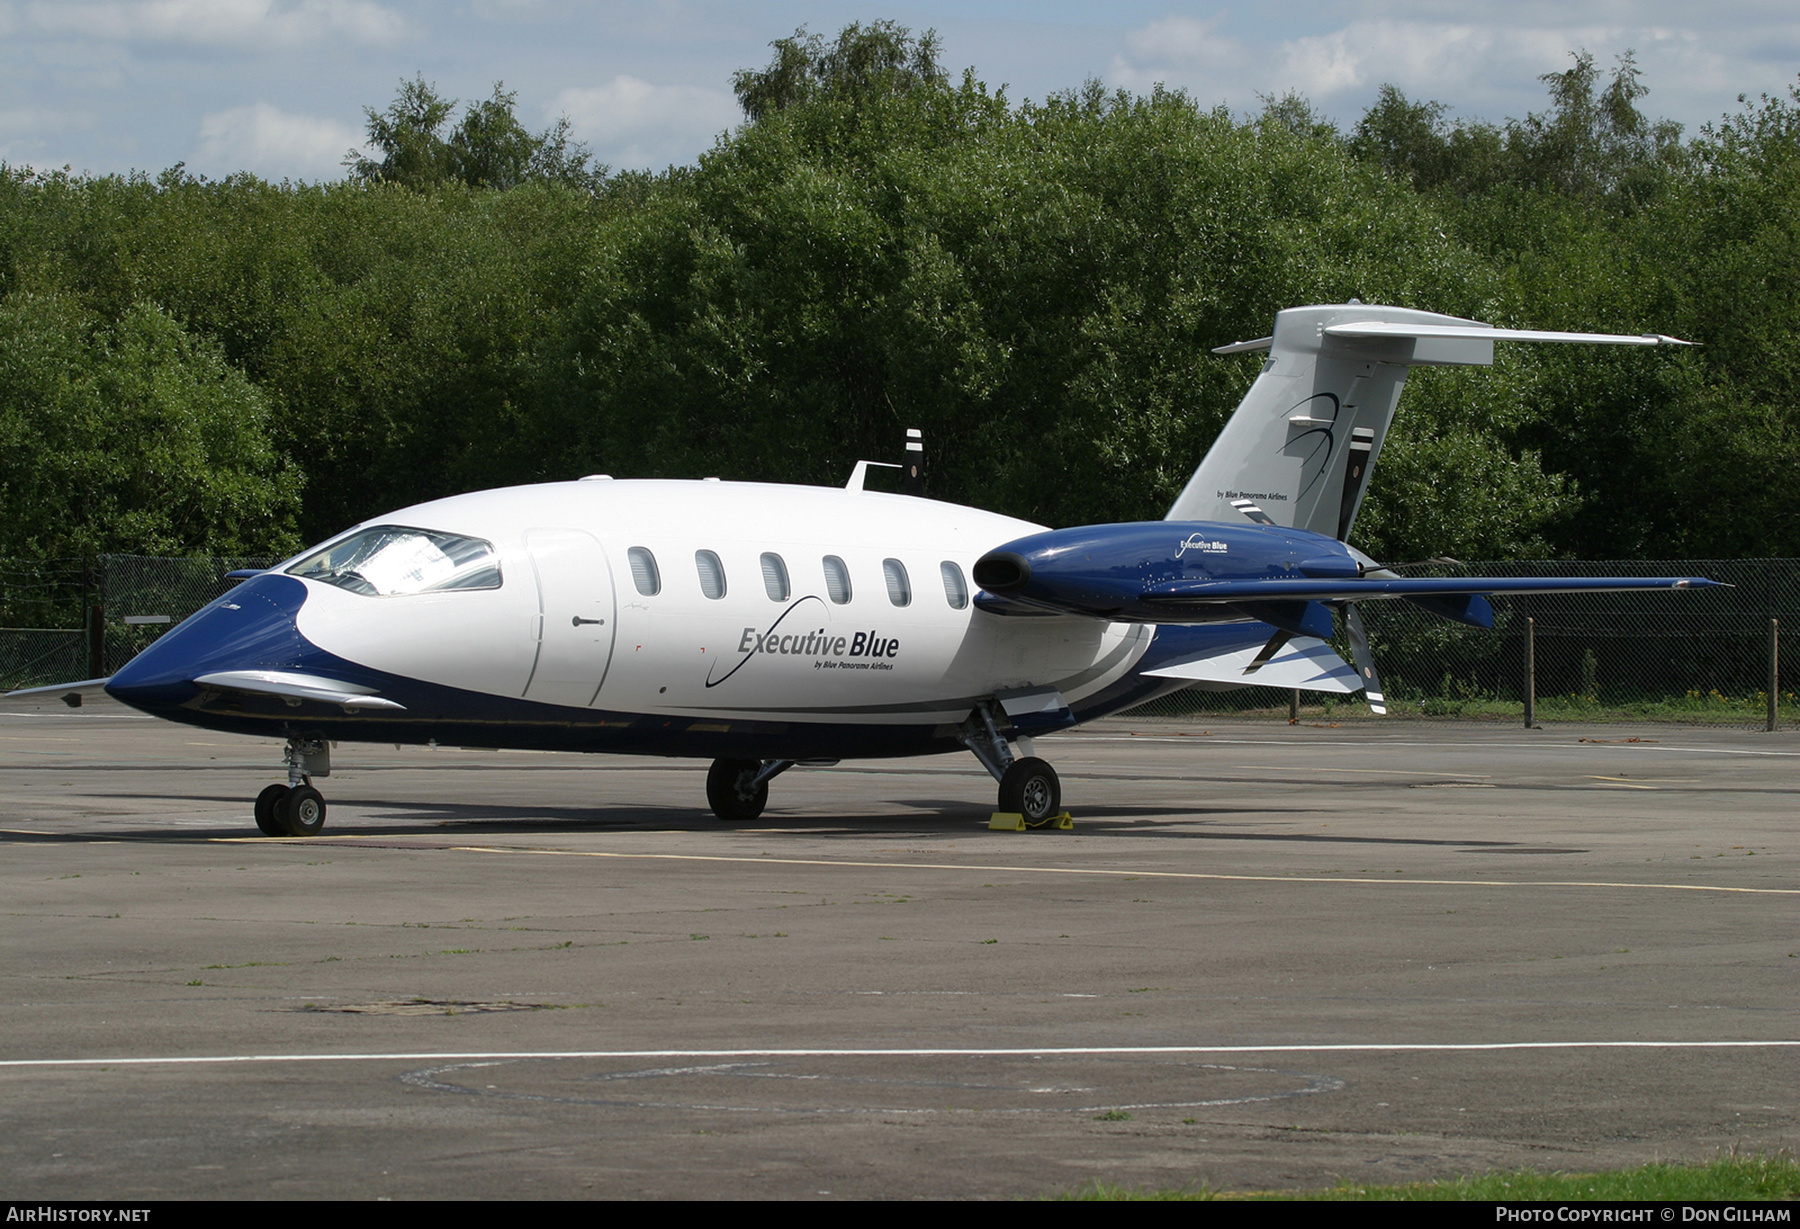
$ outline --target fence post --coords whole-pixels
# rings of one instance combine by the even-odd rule
[[[91,679],[107,675],[104,636],[104,607],[98,603],[87,605],[85,612],[85,634],[87,649],[87,677]]]
[[[1778,721],[1779,651],[1778,620],[1772,616],[1769,621],[1766,730],[1771,733],[1777,729]]]
[[[1298,721],[1300,701],[1300,689],[1291,689],[1290,694],[1288,712],[1289,723],[1294,723]]]
[[[1528,617],[1526,621],[1524,662],[1524,726],[1528,729],[1535,727],[1535,618]]]

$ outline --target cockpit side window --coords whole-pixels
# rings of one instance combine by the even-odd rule
[[[326,583],[363,596],[402,596],[439,591],[497,589],[503,581],[499,557],[492,544],[477,538],[400,526],[378,526],[336,541],[306,557],[286,570],[290,575]]]

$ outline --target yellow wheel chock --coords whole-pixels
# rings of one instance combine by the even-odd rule
[[[1025,831],[1035,829],[1052,829],[1068,831],[1073,829],[1071,812],[1064,811],[1035,824],[1028,823],[1021,813],[995,812],[990,816],[989,829],[995,831]]]

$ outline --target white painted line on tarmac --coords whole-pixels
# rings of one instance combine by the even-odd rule
[[[1304,883],[1358,886],[1445,886],[1495,888],[1582,888],[1656,890],[1781,895],[1800,895],[1800,888],[1763,888],[1697,884],[1590,881],[1521,881],[1424,879],[1399,876],[1387,878],[1251,875],[1171,871],[977,864],[944,864],[734,856],[566,850],[531,847],[408,844],[373,833],[365,839],[384,842],[381,848],[496,854],[740,864],[766,866],[778,865],[895,870],[918,870],[1110,877],[1132,879],[1164,879],[1275,883]],[[212,838],[219,843],[302,843],[313,846],[355,843],[355,836],[287,838],[240,837]]]
[[[489,1062],[541,1059],[626,1060],[707,1060],[761,1058],[962,1058],[1031,1057],[1072,1058],[1121,1056],[1254,1055],[1266,1054],[1431,1053],[1619,1049],[1687,1050],[1714,1049],[1768,1049],[1800,1047],[1800,1040],[1629,1041],[1490,1042],[1486,1043],[1368,1043],[1207,1046],[1105,1046],[1069,1047],[688,1049],[272,1054],[0,1060],[0,1069],[115,1066],[191,1066],[266,1063],[361,1062]]]
[[[1442,777],[1458,779],[1492,779],[1492,774],[1469,773],[1339,767],[1324,765],[1262,765],[1247,764],[1236,766],[1244,770],[1259,770],[1283,772],[1298,771],[1310,771],[1326,773],[1357,773],[1390,776],[1409,776]]]

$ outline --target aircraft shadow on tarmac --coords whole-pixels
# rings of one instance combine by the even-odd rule
[[[920,798],[887,800],[912,812],[904,815],[840,815],[809,808],[771,807],[757,822],[728,826],[697,805],[522,806],[436,801],[398,804],[391,799],[342,798],[333,802],[334,822],[316,839],[415,836],[521,836],[603,831],[634,831],[771,834],[783,832],[877,840],[929,836],[968,836],[985,828],[991,811],[966,799]],[[1117,805],[1082,809],[1073,831],[1113,837],[1338,846],[1457,848],[1480,852],[1550,854],[1587,852],[1578,848],[1524,846],[1512,841],[1347,835],[1342,833],[1249,831],[1212,826],[1227,816],[1242,817],[1242,809]],[[215,827],[183,825],[178,833],[147,816],[143,837],[198,840],[254,836],[254,829],[225,820]],[[1311,818],[1324,812],[1309,807],[1256,811],[1260,818]],[[201,807],[241,805],[238,796],[187,795],[186,801]],[[90,840],[101,834],[45,831],[42,837]],[[33,839],[23,834],[0,834],[0,842]],[[138,795],[121,792],[114,797],[135,799]],[[1033,835],[1050,838],[1063,833],[1045,832]],[[110,840],[122,835],[115,830],[104,834]]]

